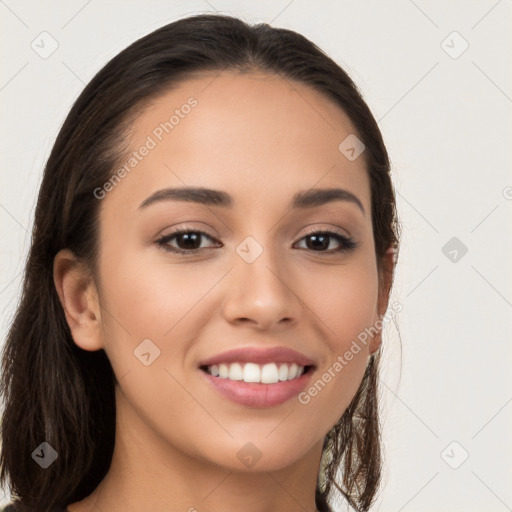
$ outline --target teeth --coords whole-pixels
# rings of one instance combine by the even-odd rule
[[[220,364],[219,367],[219,377],[224,378],[228,378],[229,374],[229,368],[228,366],[224,364]]]
[[[245,363],[243,370],[243,380],[246,382],[252,382],[254,383],[261,382],[261,372],[260,368],[257,364],[251,363]]]
[[[242,380],[243,378],[243,370],[242,366],[238,363],[234,363],[229,366],[229,371],[228,378],[231,380]]]
[[[261,370],[261,383],[275,383],[279,381],[278,373],[278,369],[275,363],[271,363],[263,366]]]
[[[207,372],[214,376],[222,378],[228,378],[231,380],[242,380],[249,383],[257,383],[270,384],[294,379],[300,377],[304,372],[304,366],[299,366],[295,363],[290,364],[284,363],[269,363],[264,365],[260,365],[253,363],[233,363],[229,364],[212,365],[207,367]]]
[[[280,381],[286,381],[288,378],[289,371],[288,366],[287,364],[281,364],[278,371],[278,377]]]

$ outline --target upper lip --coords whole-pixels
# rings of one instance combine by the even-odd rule
[[[216,364],[240,362],[243,363],[248,363],[250,362],[259,364],[276,363],[294,363],[300,366],[307,366],[314,365],[314,361],[295,350],[285,347],[263,348],[249,347],[233,349],[216,355],[199,363],[199,366],[208,366]]]

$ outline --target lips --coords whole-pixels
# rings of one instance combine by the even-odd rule
[[[292,349],[285,347],[263,348],[248,347],[234,349],[218,354],[199,363],[199,367],[205,367],[213,365],[236,363],[254,363],[259,365],[263,365],[271,363],[282,363],[295,364],[300,367],[315,366],[315,362],[306,356]]]
[[[216,355],[199,363],[201,377],[218,393],[231,401],[244,406],[262,408],[274,407],[285,403],[300,393],[311,380],[313,372],[316,368],[315,362],[307,356],[287,347],[261,348],[248,347],[230,350]]]

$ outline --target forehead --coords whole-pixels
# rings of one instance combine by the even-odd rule
[[[131,127],[130,140],[131,153],[122,164],[128,172],[108,196],[108,200],[129,214],[151,193],[166,187],[193,186],[224,190],[234,197],[234,207],[270,205],[288,200],[298,191],[314,188],[342,187],[357,195],[368,212],[370,208],[369,184],[363,156],[351,162],[339,149],[340,142],[356,132],[348,116],[326,96],[302,83],[263,73],[208,72],[183,81],[149,103]]]

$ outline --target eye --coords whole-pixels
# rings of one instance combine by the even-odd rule
[[[323,231],[316,230],[312,230],[303,237],[299,242],[306,240],[306,249],[310,249],[314,252],[320,252],[330,254],[342,252],[347,252],[353,250],[357,245],[353,238],[347,236],[338,231],[322,230]],[[338,247],[330,250],[324,250],[330,247],[330,242],[334,239],[338,245]]]
[[[186,228],[182,228],[163,236],[156,240],[156,244],[160,246],[167,251],[182,254],[195,254],[200,252],[205,248],[201,246],[201,239],[206,238],[213,241],[215,239],[203,231],[193,230]],[[170,243],[172,239],[176,239],[176,243],[179,247],[173,247]]]
[[[221,246],[219,242],[213,237],[202,231],[184,227],[174,231],[157,239],[155,243],[166,251],[179,254],[188,255],[193,255],[201,252],[206,248],[200,243],[205,239],[212,241],[217,243],[217,247]],[[330,254],[342,252],[347,252],[354,249],[358,244],[351,238],[338,231],[322,230],[312,230],[299,240],[299,242],[306,241],[306,249],[315,252]],[[333,249],[328,250],[333,239],[338,246]],[[176,244],[175,246],[171,242]]]

